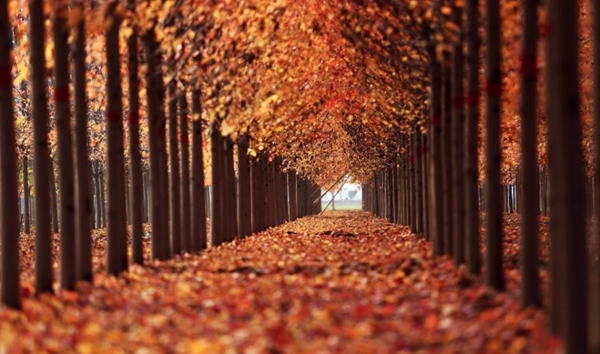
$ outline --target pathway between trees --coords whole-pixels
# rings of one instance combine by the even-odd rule
[[[440,259],[432,260],[430,245],[414,236],[405,228],[357,211],[353,212],[329,212],[317,217],[306,217],[248,238],[209,249],[195,256],[186,255],[166,262],[150,262],[144,267],[135,265],[118,278],[108,277],[102,272],[95,273],[94,287],[85,283],[78,293],[61,291],[55,296],[43,295],[38,301],[29,294],[30,278],[25,277],[23,312],[0,309],[0,345],[9,352],[36,351],[66,352],[73,349],[83,352],[134,351],[142,347],[150,350],[139,352],[224,353],[228,348],[247,353],[280,352],[298,353],[339,352],[375,353],[408,352],[552,352],[558,343],[544,334],[544,319],[541,313],[532,310],[520,311],[514,283],[508,285],[509,291],[498,295],[485,289],[477,279],[469,279],[448,260]],[[103,262],[102,249],[96,239],[95,257],[96,263]],[[25,275],[31,269],[25,262]]]

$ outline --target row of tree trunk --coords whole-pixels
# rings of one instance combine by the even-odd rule
[[[548,308],[549,329],[563,338],[567,353],[588,353],[589,273],[586,246],[586,216],[592,215],[587,209],[595,205],[593,192],[600,201],[599,177],[586,182],[581,144],[582,135],[579,116],[577,1],[550,0],[545,4],[551,29],[547,39],[546,68],[546,114],[548,118],[548,168],[538,172],[537,158],[536,87],[537,80],[538,2],[534,0],[522,0],[521,112],[522,144],[521,170],[515,185],[501,185],[500,124],[502,81],[501,63],[500,8],[498,0],[485,1],[486,58],[484,83],[486,140],[485,182],[482,191],[478,185],[477,155],[478,101],[480,94],[478,36],[479,17],[477,0],[468,0],[465,8],[455,1],[453,22],[462,27],[462,10],[466,8],[467,22],[453,51],[438,57],[431,47],[431,114],[429,122],[418,121],[411,132],[398,142],[399,147],[406,147],[406,153],[398,155],[386,169],[376,172],[372,182],[364,186],[366,209],[395,222],[406,224],[432,242],[434,256],[449,254],[457,266],[465,263],[472,274],[484,272],[486,284],[500,291],[505,288],[502,260],[502,212],[520,211],[521,215],[521,303],[523,307],[541,305],[539,282],[538,246],[539,214],[549,214],[552,247],[550,264],[551,284],[551,302]],[[486,256],[482,268],[479,241],[479,212],[480,200],[484,205]],[[600,56],[600,7],[596,6],[596,56]],[[596,95],[600,103],[600,70],[596,70]],[[600,129],[596,129],[596,146],[600,152]],[[427,136],[422,135],[420,125],[427,125]],[[600,127],[600,110],[596,109],[596,120]],[[600,297],[597,291],[590,296],[594,300]],[[463,57],[463,46],[467,48],[466,61]],[[466,92],[463,87],[465,78],[467,83]]]
[[[237,142],[238,175],[234,171],[234,142],[220,134],[217,121],[210,126],[212,181],[210,208],[206,207],[206,194],[202,147],[203,126],[199,83],[175,79],[165,87],[163,56],[152,27],[140,34],[136,28],[128,40],[127,70],[129,111],[126,121],[129,128],[129,165],[125,166],[119,32],[122,12],[117,1],[109,3],[104,12],[106,19],[106,117],[107,148],[106,165],[88,160],[85,46],[85,15],[69,28],[67,19],[68,9],[64,3],[53,15],[54,80],[53,95],[57,133],[57,164],[50,158],[47,129],[49,117],[46,80],[44,0],[29,1],[31,88],[33,139],[33,218],[23,215],[28,228],[32,218],[35,222],[35,289],[37,294],[53,291],[52,232],[60,231],[60,287],[71,291],[78,280],[92,281],[91,227],[107,227],[106,272],[113,276],[127,269],[130,262],[143,264],[142,222],[151,221],[151,258],[161,260],[183,252],[198,252],[210,245],[214,246],[320,210],[320,189],[291,171],[283,173],[281,159],[262,156],[259,160],[247,157],[249,137]],[[1,289],[2,303],[15,308],[20,308],[19,255],[20,212],[11,69],[11,37],[7,0],[0,0],[0,220],[2,256]],[[140,89],[138,40],[142,43],[147,101],[149,171],[143,173],[140,159]],[[24,195],[29,196],[28,158],[23,158]],[[210,209],[211,238],[207,240],[207,209]],[[24,198],[25,214],[30,214],[29,198]],[[73,115],[75,126],[71,127],[71,95],[74,103]],[[135,0],[127,0],[128,9],[135,11]],[[69,32],[74,30],[72,48],[68,47]],[[73,0],[71,8],[84,6],[84,2]],[[131,237],[131,258],[127,247],[127,237]],[[72,78],[74,93],[69,92]],[[127,231],[128,222],[131,226],[131,235]],[[74,63],[70,72],[69,59]]]

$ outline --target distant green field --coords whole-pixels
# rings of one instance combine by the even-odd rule
[[[335,201],[335,210],[361,210],[362,208],[361,201],[352,201],[346,200],[348,201]],[[326,207],[329,202],[330,201],[324,202],[323,200],[322,204],[322,208],[324,211]],[[330,204],[327,209],[328,210],[332,210],[332,205]]]

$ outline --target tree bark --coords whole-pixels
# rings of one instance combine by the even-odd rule
[[[126,191],[125,184],[124,157],[122,112],[122,94],[120,80],[119,27],[121,19],[116,12],[116,3],[111,3],[107,9],[106,18],[111,20],[106,32],[107,102],[106,120],[107,124],[107,168],[108,214],[107,237],[108,246],[107,255],[107,273],[114,276],[127,269],[128,263],[127,254],[126,209],[124,204]]]
[[[75,180],[75,232],[76,254],[76,280],[91,281],[93,277],[92,270],[91,218],[93,214],[92,195],[90,191],[90,164],[88,157],[87,116],[85,59],[86,59],[85,44],[85,32],[84,19],[82,18],[74,27],[73,52],[73,76],[74,98],[74,118],[75,122],[74,135],[75,158],[74,162]],[[78,7],[83,13],[85,10],[84,3],[79,0],[72,0],[72,7]]]
[[[441,104],[442,86],[442,79],[441,64],[437,61],[434,48],[430,46],[429,55],[432,81],[430,95],[431,102],[430,107],[430,124],[432,137],[431,142],[431,161],[430,174],[429,178],[431,187],[430,192],[431,224],[432,233],[431,237],[433,245],[433,255],[438,256],[442,255],[445,249],[444,240],[444,232],[443,228],[444,222],[443,204],[442,167],[442,130],[441,126],[442,118],[442,108]]]
[[[465,119],[464,110],[464,57],[463,48],[465,36],[462,28],[463,6],[457,6],[457,0],[454,0],[453,13],[453,23],[460,29],[459,40],[455,43],[452,58],[452,98],[451,105],[452,109],[451,126],[452,156],[454,163],[452,182],[453,187],[452,189],[454,229],[454,264],[458,266],[465,263],[465,240],[464,236],[465,224],[465,212],[464,199],[465,193],[464,180],[464,123]]]
[[[455,168],[452,153],[452,109],[451,105],[452,87],[452,83],[451,68],[445,63],[443,63],[442,100],[442,137],[443,155],[441,156],[443,168],[443,190],[444,212],[444,242],[445,248],[444,253],[453,257],[454,253],[455,234],[454,233],[454,209],[453,186],[453,171]],[[450,55],[445,52],[444,56]]]
[[[578,56],[579,51],[578,18],[579,11],[577,2],[550,0],[548,4],[548,16],[552,29],[548,41],[547,71],[549,76],[547,85],[549,150],[552,204],[550,217],[557,219],[551,225],[551,241],[555,250],[551,272],[552,282],[556,282],[557,297],[552,297],[551,307],[557,312],[558,330],[563,340],[566,353],[586,353],[588,349],[588,257],[586,249],[586,230],[585,179],[583,157],[581,143],[582,137],[579,107],[580,100],[579,85]]]
[[[290,215],[290,221],[296,220],[298,216],[297,201],[297,174],[293,171],[289,171],[288,174],[289,201]]]
[[[170,190],[170,219],[171,249],[173,254],[180,254],[182,249],[181,244],[181,206],[179,164],[179,146],[178,148],[179,137],[177,125],[178,112],[177,111],[177,91],[174,80],[169,85],[168,123],[169,137],[170,180],[169,178]]]
[[[59,233],[59,226],[58,203],[58,198],[57,193],[55,176],[54,167],[54,160],[51,155],[48,163],[50,188],[51,204],[52,228],[52,233]]]
[[[21,307],[20,298],[19,236],[20,227],[19,220],[19,209],[17,155],[16,151],[11,71],[11,42],[10,25],[8,13],[8,4],[6,0],[0,0],[0,197],[0,227],[2,231],[1,238],[2,243],[1,248],[1,289],[2,303],[7,306],[18,309]],[[27,169],[27,157],[23,158],[25,172]],[[28,229],[28,205],[25,220]],[[27,200],[29,194],[24,194],[24,199]],[[23,176],[26,178],[26,171]]]
[[[29,161],[27,156],[25,154],[22,158],[23,172],[23,192],[24,198],[23,196],[24,202],[24,232],[29,235],[31,231],[30,214],[31,216],[30,205],[30,194],[28,170]]]
[[[145,206],[143,194],[144,183],[142,173],[140,150],[139,116],[140,102],[139,94],[138,53],[138,29],[133,25],[133,31],[127,41],[128,52],[127,57],[129,97],[128,96],[129,108],[128,124],[129,132],[129,142],[130,174],[131,184],[129,193],[130,197],[130,217],[132,229],[132,263],[143,264],[143,242],[142,238],[143,234],[142,224],[145,216]],[[130,10],[135,14],[135,0],[128,0],[127,4]]]
[[[414,137],[415,147],[414,157],[415,175],[414,181],[415,187],[415,198],[416,220],[415,228],[416,232],[422,236],[423,232],[423,212],[424,210],[422,200],[423,202],[422,168],[421,160],[422,158],[421,131],[419,126],[415,124],[415,133]],[[388,195],[390,192],[391,188],[388,189]]]
[[[204,178],[203,151],[201,111],[200,92],[199,88],[192,88],[192,111],[193,115],[192,124],[192,175],[191,179],[192,207],[194,214],[192,218],[191,239],[191,249],[193,253],[207,248],[207,236],[206,213]]]
[[[252,226],[252,232],[257,233],[264,230],[263,227],[263,220],[264,216],[262,200],[263,195],[262,194],[263,175],[262,172],[262,161],[255,158],[251,160],[250,168],[251,186],[252,190],[251,195],[252,212],[251,210]]]
[[[167,201],[163,199],[163,193],[161,193],[161,169],[162,167],[160,153],[160,139],[164,132],[163,122],[161,118],[163,105],[160,100],[161,96],[159,92],[158,81],[159,60],[156,58],[159,54],[154,31],[151,30],[144,34],[144,44],[145,60],[148,68],[146,74],[147,109],[148,123],[148,135],[150,167],[150,179],[149,183],[151,190],[150,200],[151,206],[151,222],[152,248],[151,250],[153,259],[166,259],[164,253],[168,243],[168,234],[164,232],[163,224],[169,221],[164,218]]]
[[[486,285],[498,290],[504,290],[504,282],[502,260],[502,222],[500,170],[501,157],[500,150],[501,74],[501,62],[500,9],[499,0],[487,0],[486,5],[486,25],[487,41],[486,74],[486,157],[486,166],[487,230],[487,237],[486,241],[487,249]]]
[[[522,9],[523,35],[521,65],[521,100],[520,104],[521,120],[521,164],[523,175],[523,209],[521,221],[521,231],[520,260],[522,269],[521,290],[521,307],[525,308],[530,306],[541,307],[541,297],[539,288],[538,229],[539,206],[537,156],[537,125],[536,118],[537,96],[536,90],[537,78],[537,46],[538,42],[537,5],[537,0],[524,0]]]
[[[190,168],[188,122],[188,102],[187,100],[185,87],[184,85],[179,96],[179,106],[181,154],[181,188],[180,192],[181,196],[181,236],[182,252],[191,252],[191,201],[190,194],[191,190],[190,185]]]
[[[224,167],[225,181],[226,183],[224,193],[225,200],[223,217],[224,235],[224,241],[232,241],[238,232],[237,215],[237,211],[236,178],[234,170],[234,163],[233,159],[234,151],[234,145],[229,137],[223,137],[224,149]]]
[[[99,229],[103,227],[102,205],[101,193],[100,170],[98,161],[94,161],[92,164],[92,170],[94,178],[95,195],[96,213],[97,214],[96,221],[96,229]]]
[[[35,235],[35,284],[36,294],[47,292],[52,292],[53,273],[52,262],[51,224],[51,216],[48,212],[51,208],[49,185],[51,174],[51,164],[49,153],[47,133],[48,119],[48,112],[46,92],[45,31],[45,19],[42,0],[29,1],[30,27],[30,53],[32,110],[34,145],[34,178],[35,202],[35,218],[36,222]],[[6,233],[7,237],[14,237],[13,233]],[[15,244],[9,242],[8,247]]]
[[[68,32],[66,16],[66,6],[61,6],[54,15],[53,22],[54,56],[54,79],[55,83],[54,94],[55,116],[57,135],[58,167],[60,191],[60,265],[61,275],[60,280],[61,288],[67,290],[73,290],[76,282],[75,227],[75,207],[73,155],[73,148],[71,132],[71,124],[69,91]]]
[[[249,157],[247,153],[248,148],[247,137],[243,137],[238,143],[237,149],[238,189],[237,187],[238,199],[237,207],[238,227],[238,236],[240,238],[251,235],[251,201],[250,192],[251,188],[250,177],[250,170]]]
[[[224,168],[225,155],[223,139],[217,126],[212,122],[210,129],[211,157],[212,179],[211,218],[210,216],[211,228],[211,246],[216,247],[220,245],[223,241],[224,227],[223,211],[224,207],[224,197],[226,185],[225,183]]]

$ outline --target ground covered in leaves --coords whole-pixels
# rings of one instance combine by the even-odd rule
[[[155,353],[266,353],[271,352],[304,353],[506,353],[553,353],[558,343],[544,334],[544,318],[540,311],[529,310],[519,311],[514,277],[509,277],[509,292],[497,294],[485,288],[479,279],[467,277],[446,258],[432,259],[429,243],[413,235],[404,227],[393,225],[364,212],[330,212],[318,217],[308,217],[259,234],[193,255],[186,255],[167,262],[151,262],[145,266],[132,266],[128,272],[117,278],[96,274],[94,286],[82,284],[78,292],[60,292],[35,299],[29,290],[31,259],[24,260],[25,296],[22,312],[0,309],[0,351],[9,353],[28,352],[61,352],[103,353],[120,352]],[[102,257],[101,237],[95,237],[95,256]],[[23,255],[32,258],[31,246],[25,237]],[[101,270],[102,259],[97,258],[95,262]]]

